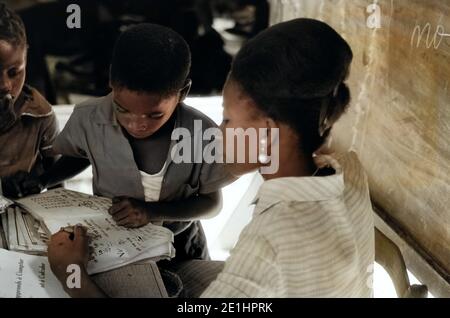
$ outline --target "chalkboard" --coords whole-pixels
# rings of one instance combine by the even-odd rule
[[[352,107],[333,130],[333,146],[340,151],[352,149],[357,151],[369,177],[371,193],[374,203],[383,209],[415,240],[432,259],[436,268],[446,281],[450,282],[450,100],[449,92],[450,68],[450,1],[446,0],[333,0],[271,0],[271,24],[299,17],[315,18],[328,23],[348,41],[354,52],[354,60],[349,81],[352,93]]]

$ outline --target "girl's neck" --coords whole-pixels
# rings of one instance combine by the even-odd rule
[[[280,156],[280,160],[279,167],[278,171],[274,174],[262,174],[264,180],[268,180],[280,178],[293,177],[302,177],[313,176],[317,172],[317,168],[312,157],[311,158],[307,158],[301,155],[293,156]],[[298,159],[291,159],[296,158]]]

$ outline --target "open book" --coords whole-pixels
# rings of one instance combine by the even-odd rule
[[[47,245],[46,243],[49,237],[48,232],[43,229],[40,223],[34,219],[32,215],[24,211],[18,206],[8,207],[1,217],[2,224],[7,247],[13,251],[22,252],[30,254],[45,255],[47,250]]]
[[[150,259],[169,259],[175,256],[173,245],[173,234],[169,229],[151,224],[137,229],[128,229],[117,225],[108,212],[108,208],[112,205],[111,199],[89,195],[64,189],[56,189],[15,201],[21,208],[27,211],[36,219],[41,222],[42,226],[51,234],[58,232],[63,227],[81,224],[87,227],[89,233],[92,237],[90,245],[94,251],[87,267],[88,274],[100,273],[139,261]]]
[[[5,213],[7,208],[13,204],[13,201],[10,200],[6,198],[1,195],[1,190],[0,192],[0,214]]]

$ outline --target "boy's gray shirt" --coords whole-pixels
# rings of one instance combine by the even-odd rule
[[[144,192],[139,171],[134,159],[131,147],[115,117],[113,106],[112,94],[102,97],[88,100],[76,106],[69,120],[53,145],[53,150],[58,154],[69,156],[89,159],[93,169],[93,191],[95,195],[110,197],[124,196],[144,200]],[[190,163],[176,163],[170,161],[163,179],[160,196],[160,201],[167,202],[181,200],[195,195],[211,193],[217,191],[235,179],[225,171],[224,164],[200,162],[195,164],[192,159]],[[185,128],[190,132],[192,154],[198,158],[203,158],[204,148],[212,145],[212,139],[203,141],[203,132],[209,128],[217,128],[216,124],[204,114],[180,102],[177,108],[175,128]],[[172,141],[168,155],[169,157],[173,147],[178,147],[180,143]],[[190,222],[177,222],[182,228],[186,228]],[[194,125],[194,120],[201,120],[201,127]],[[172,230],[180,232],[179,226],[175,226]],[[198,142],[193,142],[196,137]]]

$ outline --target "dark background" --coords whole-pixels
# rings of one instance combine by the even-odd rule
[[[192,95],[210,95],[220,93],[230,67],[232,57],[236,50],[232,51],[226,49],[227,41],[231,39],[240,45],[268,26],[269,6],[267,0],[134,0],[128,1],[106,0],[76,0],[40,1],[5,1],[13,9],[23,18],[26,27],[29,45],[27,73],[27,83],[38,89],[52,104],[63,103],[71,103],[70,94],[97,96],[109,93],[108,77],[111,54],[115,39],[126,27],[137,23],[148,22],[168,26],[182,35],[188,43],[192,52],[192,68],[190,76],[193,80]],[[66,22],[70,14],[66,11],[69,4],[78,4],[81,9],[81,29],[68,29]],[[230,27],[223,29],[217,28],[218,18],[221,22],[228,21]]]

